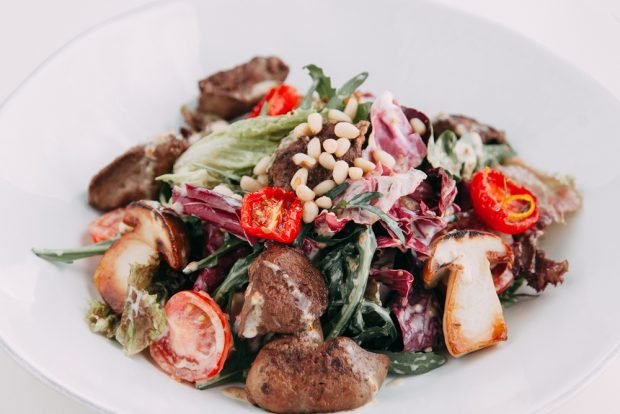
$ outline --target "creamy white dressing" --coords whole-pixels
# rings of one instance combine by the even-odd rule
[[[242,336],[246,338],[254,338],[258,333],[258,327],[261,323],[262,311],[262,307],[265,301],[264,296],[258,292],[253,292],[248,299],[246,296],[246,301],[251,307],[246,317],[242,332]],[[251,286],[250,285],[246,291],[251,292]]]

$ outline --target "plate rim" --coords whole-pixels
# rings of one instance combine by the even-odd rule
[[[153,0],[106,18],[77,33],[48,55],[13,88],[0,103],[0,118],[9,104],[33,79],[40,72],[70,48],[77,42],[115,22],[170,4],[191,2],[191,0]],[[484,22],[495,29],[506,32],[544,53],[581,76],[598,89],[600,94],[604,94],[620,104],[620,98],[611,92],[605,85],[583,69],[557,53],[534,38],[530,38],[510,27],[488,18],[438,1],[428,0],[414,0],[420,3],[424,3],[438,9],[467,16],[472,19]],[[595,362],[587,372],[563,390],[531,406],[528,412],[533,413],[551,412],[570,400],[573,395],[580,392],[594,381],[620,354],[620,339],[614,346],[603,354],[599,361]],[[0,334],[0,349],[7,353],[15,362],[38,380],[65,397],[72,399],[97,412],[115,414],[115,412],[104,406],[82,396],[77,391],[67,388],[48,376],[7,343],[4,337]]]

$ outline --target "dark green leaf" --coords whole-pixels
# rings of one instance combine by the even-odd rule
[[[518,302],[521,298],[526,297],[536,297],[539,295],[533,294],[523,293],[519,293],[519,291],[524,285],[526,280],[522,277],[517,277],[513,283],[503,292],[499,294],[499,298],[503,308],[507,308],[513,305]]]
[[[313,227],[314,226],[310,223],[303,223],[301,228],[300,231],[295,239],[292,244],[294,247],[298,247],[302,246],[304,240],[309,232]]]
[[[55,249],[32,249],[33,253],[37,256],[43,259],[51,262],[72,263],[76,260],[104,254],[115,241],[119,239],[117,237],[97,243],[77,248]]]
[[[215,251],[210,255],[196,262],[193,262],[187,265],[183,270],[184,273],[188,274],[204,268],[213,267],[217,265],[219,258],[237,249],[242,245],[247,243],[247,242],[236,237],[231,237],[226,232],[224,243]]]
[[[436,354],[432,352],[388,352],[379,352],[386,355],[390,358],[390,363],[389,372],[398,375],[418,375],[423,374],[439,367],[445,364],[447,360],[444,356]]]
[[[367,192],[358,194],[352,198],[347,202],[347,208],[356,208],[362,205],[367,204],[371,201],[381,197],[383,195],[378,192]]]
[[[385,224],[394,234],[398,239],[404,246],[406,242],[404,234],[398,224],[391,216],[384,212],[370,205],[361,205],[356,207],[363,209],[372,213],[378,216]]]
[[[351,322],[345,335],[350,336],[361,346],[372,349],[386,349],[393,343],[397,336],[397,330],[391,317],[389,309],[384,308],[378,304],[365,299],[362,299],[353,316]]]
[[[359,103],[356,116],[355,115],[354,122],[365,121],[370,121],[370,109],[372,105],[372,102],[362,102],[364,103]]]
[[[349,80],[337,90],[336,94],[332,97],[330,99],[327,104],[327,108],[336,108],[341,109],[344,105],[344,100],[354,92],[360,85],[364,83],[368,76],[368,72],[362,72]]]
[[[325,194],[326,197],[328,197],[333,200],[334,199],[341,194],[348,188],[350,184],[345,182],[343,183],[338,185]]]
[[[235,263],[222,283],[213,293],[213,298],[220,306],[224,306],[227,302],[227,299],[230,294],[244,287],[248,282],[248,269],[250,265],[263,250],[263,245],[257,244],[251,254],[246,257],[240,259]]]
[[[304,98],[300,106],[301,109],[310,109],[312,105],[313,97],[314,93],[316,90],[319,84],[320,81],[318,78],[314,79],[310,87],[304,96]]]
[[[483,159],[482,157],[480,168],[487,166],[495,166],[501,164],[508,159],[514,157],[516,154],[514,150],[509,145],[505,144],[488,144],[483,146]]]
[[[240,382],[244,382],[248,372],[255,357],[255,355],[251,350],[247,342],[242,340],[235,336],[234,337],[234,348],[226,362],[224,367],[220,373],[215,377],[205,381],[200,381],[195,384],[196,388],[202,390],[211,388],[228,383]]]
[[[329,302],[328,309],[324,317],[325,323],[323,328],[326,339],[334,338],[340,335],[345,330],[364,295],[371,262],[376,249],[376,242],[374,234],[369,227],[365,227],[358,237],[355,243],[348,243],[343,246],[338,245],[321,261],[320,268],[327,281],[329,296]]]
[[[309,74],[313,80],[313,86],[315,82],[316,84],[315,89],[319,96],[323,100],[329,100],[336,94],[336,90],[332,87],[331,82],[331,78],[325,75],[323,69],[313,64],[305,65],[304,69],[308,70]]]

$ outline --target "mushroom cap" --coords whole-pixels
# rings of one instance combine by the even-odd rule
[[[163,208],[159,203],[150,201],[140,201],[129,204],[122,222],[133,229],[120,237],[104,255],[95,272],[93,280],[104,301],[117,313],[122,312],[128,288],[128,281],[131,265],[136,264],[146,264],[159,255],[174,269],[181,269],[186,265],[189,249],[189,244],[182,221],[172,212]]]

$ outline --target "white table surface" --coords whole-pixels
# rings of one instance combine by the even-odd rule
[[[620,54],[617,49],[620,36],[620,0],[472,0],[465,2],[458,0],[436,0],[502,24],[541,44],[587,73],[620,99]],[[150,2],[146,0],[22,0],[16,1],[0,0],[0,103],[36,67],[48,56],[80,32],[110,17]],[[48,387],[22,368],[5,353],[0,350],[0,413],[61,413],[65,414],[92,413],[89,409]],[[603,372],[553,412],[559,414],[596,413],[619,412],[620,398],[616,385],[620,383],[620,358],[615,358]]]

